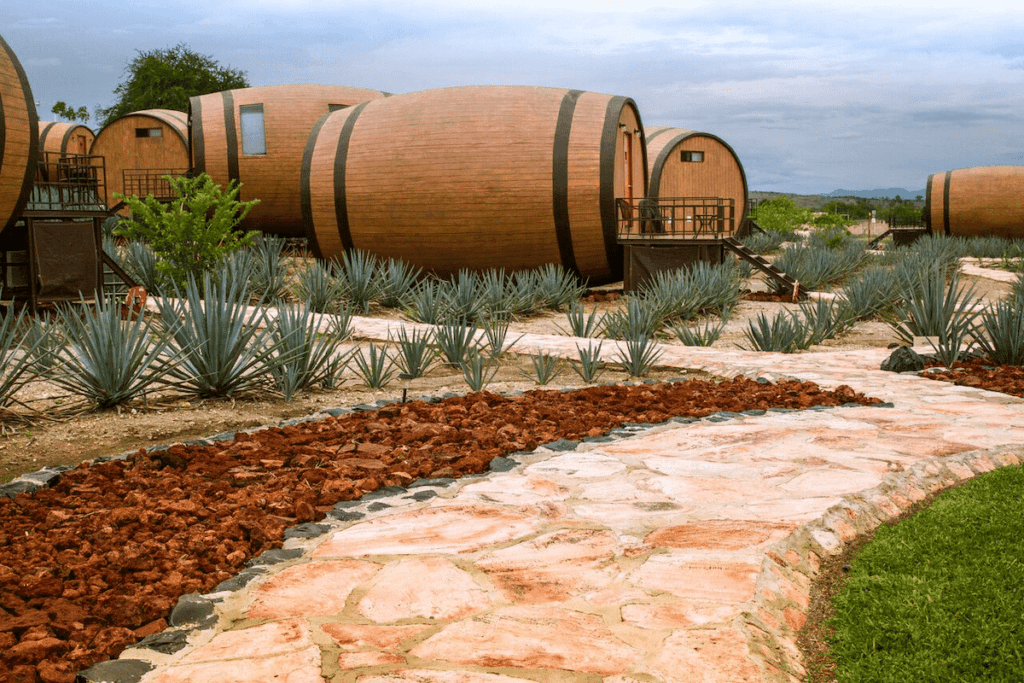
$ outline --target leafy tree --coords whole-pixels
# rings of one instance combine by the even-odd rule
[[[164,176],[174,191],[175,199],[169,203],[161,202],[150,195],[145,198],[117,196],[124,199],[132,213],[131,218],[120,223],[114,235],[147,241],[158,258],[157,265],[163,284],[183,288],[190,274],[199,282],[203,272],[210,270],[221,258],[241,247],[251,245],[259,231],[244,233],[233,230],[259,200],[241,202],[237,200],[240,187],[234,180],[225,192],[205,173],[193,178]]]
[[[811,211],[806,208],[797,206],[793,200],[788,197],[782,196],[760,203],[752,216],[754,221],[764,230],[785,233],[792,233],[801,226],[811,221]]]
[[[212,57],[195,53],[182,42],[173,47],[166,49],[157,49],[147,52],[137,51],[137,55],[125,69],[127,78],[118,85],[114,92],[117,97],[115,104],[108,108],[98,108],[96,114],[104,126],[115,119],[136,111],[157,108],[186,111],[190,97],[249,86],[244,71],[220,66]]]
[[[62,101],[57,101],[50,111],[60,117],[72,122],[77,121],[87,122],[90,117],[86,106],[82,106],[76,109],[68,105]]]

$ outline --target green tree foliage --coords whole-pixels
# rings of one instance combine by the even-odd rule
[[[187,111],[189,98],[219,91],[248,87],[245,71],[220,66],[212,57],[195,53],[182,42],[171,48],[154,50],[146,52],[138,51],[136,56],[125,69],[126,77],[114,90],[117,100],[110,108],[98,108],[96,113],[103,126],[117,118],[136,111],[157,108]]]
[[[86,106],[81,106],[76,109],[68,105],[62,101],[57,101],[50,111],[60,117],[72,122],[77,121],[87,122],[90,117]]]
[[[204,272],[209,270],[223,257],[241,247],[251,245],[259,231],[242,233],[234,229],[259,200],[240,202],[237,198],[240,186],[233,181],[225,192],[205,173],[195,178],[163,176],[171,185],[176,197],[171,203],[160,202],[151,195],[143,199],[118,195],[131,208],[132,216],[115,230],[115,235],[147,241],[158,258],[157,264],[162,284],[182,288],[191,274],[198,282]]]
[[[839,201],[832,201],[825,205],[823,211],[827,213],[845,215],[854,221],[868,218],[873,207],[872,206],[870,200],[862,200],[849,202]]]
[[[797,206],[793,200],[788,197],[781,196],[761,203],[753,213],[753,219],[763,230],[784,233],[792,233],[801,226],[810,222],[812,217],[809,209]]]

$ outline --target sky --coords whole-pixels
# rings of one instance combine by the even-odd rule
[[[731,146],[742,163],[750,190],[811,194],[896,187],[923,192],[929,174],[971,166],[1024,164],[1024,4],[981,0],[712,1],[660,0],[491,0],[487,2],[354,0],[49,0],[44,3],[0,0],[0,31],[25,69],[42,120],[54,120],[51,108],[58,99],[74,107],[111,106],[127,66],[138,53],[183,44],[223,65],[244,71],[251,85],[314,83],[360,86],[396,93],[459,85],[538,85],[594,91],[633,98],[645,126],[675,126],[717,135]]]

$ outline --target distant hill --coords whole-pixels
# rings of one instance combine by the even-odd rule
[[[885,189],[879,189],[858,191],[839,189],[825,195],[827,197],[849,197],[872,198],[894,198],[898,195],[903,199],[913,199],[918,196],[925,196],[925,189],[912,191],[902,188],[887,188]]]

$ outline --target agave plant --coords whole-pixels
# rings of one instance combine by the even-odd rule
[[[480,391],[493,380],[499,369],[499,365],[479,352],[477,348],[471,348],[463,359],[459,366],[462,371],[464,379],[471,390],[475,392]]]
[[[530,357],[536,381],[539,385],[546,385],[551,382],[561,369],[562,365],[562,359],[547,352],[543,351]]]
[[[450,317],[450,307],[446,283],[433,278],[429,278],[424,280],[410,291],[406,304],[407,308],[406,312],[409,317],[415,321],[428,324],[437,325],[442,323]]]
[[[654,309],[659,320],[690,319],[702,313],[717,313],[726,318],[740,299],[743,274],[733,263],[713,264],[698,262],[687,268],[661,271],[641,289],[641,295]]]
[[[725,328],[726,321],[721,319],[713,323],[711,318],[706,318],[702,325],[691,327],[679,322],[670,323],[669,328],[684,346],[696,346],[705,347],[712,346],[720,337]]]
[[[422,270],[400,259],[390,258],[378,266],[375,273],[376,281],[377,301],[383,306],[389,308],[397,308],[403,305],[410,291],[421,277]]]
[[[445,363],[452,367],[459,367],[471,352],[479,349],[476,339],[478,328],[470,321],[463,318],[438,326],[435,330],[434,337]]]
[[[661,324],[658,308],[651,300],[640,297],[628,297],[626,302],[625,310],[613,311],[606,314],[601,321],[604,335],[610,339],[627,340],[648,339],[653,336]]]
[[[152,248],[146,243],[136,240],[130,240],[124,245],[118,262],[137,283],[146,288],[149,293],[158,296],[161,292],[161,276],[157,266],[157,257]]]
[[[1024,302],[1019,299],[1007,300],[1003,299],[987,307],[980,313],[980,323],[975,326],[972,332],[982,352],[999,365],[1024,365]]]
[[[867,258],[865,244],[856,239],[837,249],[820,246],[798,246],[786,247],[774,262],[775,266],[799,282],[803,290],[816,290],[844,279],[864,263]],[[788,285],[771,279],[769,287],[779,294]]]
[[[480,277],[474,272],[463,269],[457,273],[448,290],[448,298],[449,314],[454,317],[465,320],[474,320],[479,317],[483,309],[483,303]]]
[[[818,299],[800,304],[800,311],[807,323],[808,345],[819,344],[826,340],[834,337],[848,328],[852,324],[852,320],[845,318],[842,306],[834,299],[818,298]]]
[[[36,321],[27,323],[25,309],[15,312],[13,307],[8,307],[0,320],[0,407],[8,407],[13,401],[13,395],[37,373],[45,370],[52,366],[50,355],[57,346],[49,344],[51,336],[48,330]],[[46,359],[43,363],[38,362],[40,358]]]
[[[642,377],[648,374],[663,353],[656,343],[645,337],[624,340],[619,350],[616,358],[623,370],[633,377]]]
[[[778,231],[766,231],[751,234],[741,240],[742,244],[749,250],[757,254],[767,254],[779,250],[782,246],[791,236]]]
[[[215,278],[207,271],[199,281],[190,276],[182,291],[175,288],[176,298],[166,299],[159,304],[158,314],[172,339],[171,353],[182,361],[169,373],[185,391],[201,397],[232,397],[258,389],[267,383],[267,370],[274,362],[280,362],[265,309],[260,306],[249,308],[245,283],[237,280]]]
[[[310,263],[304,268],[298,272],[298,278],[296,287],[298,298],[308,304],[312,310],[318,313],[328,313],[337,308],[342,298],[345,288],[344,282],[337,277],[334,262],[316,260]]]
[[[387,354],[384,346],[371,343],[364,349],[353,353],[352,357],[357,373],[367,386],[375,389],[384,387],[394,377],[396,368],[394,362]]]
[[[291,401],[295,393],[307,389],[315,384],[332,383],[337,367],[332,361],[339,355],[339,347],[348,335],[347,320],[336,316],[323,316],[327,329],[321,330],[321,317],[307,304],[285,303],[279,307],[270,325],[273,351],[269,360],[269,371],[277,387],[286,401]]]
[[[586,384],[593,383],[596,379],[602,367],[601,355],[601,347],[603,343],[599,341],[595,347],[592,343],[585,348],[577,345],[578,362],[570,365]]]
[[[841,316],[852,321],[870,319],[892,307],[899,297],[897,284],[892,269],[878,266],[869,266],[850,277],[839,291]]]
[[[935,337],[952,339],[966,334],[975,315],[974,307],[978,300],[973,287],[961,288],[958,271],[954,270],[947,273],[940,267],[933,267],[900,282],[901,301],[895,307],[897,319],[891,326],[902,339],[909,342],[916,336]]]
[[[283,256],[283,249],[287,242],[286,238],[261,234],[255,240],[251,249],[253,257],[254,268],[249,280],[250,291],[258,297],[267,301],[271,301],[281,298],[288,283],[288,268]]]
[[[403,375],[410,379],[420,377],[424,375],[437,357],[437,351],[432,345],[432,333],[426,330],[419,331],[414,329],[410,333],[404,325],[391,339],[398,347],[394,360]]]
[[[510,343],[506,343],[507,338],[510,325],[508,318],[503,316],[495,316],[483,320],[482,328],[484,335],[484,339],[490,357],[496,360],[506,353],[522,338],[521,336]]]
[[[378,294],[378,286],[379,280],[376,275],[378,266],[376,257],[367,252],[359,250],[348,250],[343,253],[339,276],[344,284],[344,297],[355,309],[365,315],[369,312],[371,303]]]
[[[166,353],[169,341],[166,336],[156,332],[146,316],[136,316],[129,320],[122,320],[120,305],[98,297],[92,304],[82,300],[80,306],[74,307],[66,304],[59,306],[56,327],[63,343],[54,357],[42,363],[48,380],[104,409],[123,404],[139,396],[149,388],[164,382],[175,366]]]
[[[588,314],[583,305],[578,300],[572,302],[565,311],[565,315],[568,323],[571,336],[580,337],[594,337],[601,325],[602,320],[598,315],[598,308],[596,303]]]
[[[750,343],[752,350],[790,353],[808,348],[811,344],[812,330],[806,321],[800,316],[791,312],[780,311],[770,321],[764,313],[759,313],[755,319],[748,322],[748,328],[745,332],[745,336]]]
[[[581,298],[586,291],[586,284],[573,274],[556,264],[546,264],[535,271],[536,275],[534,277],[536,296],[542,306],[557,310]]]

